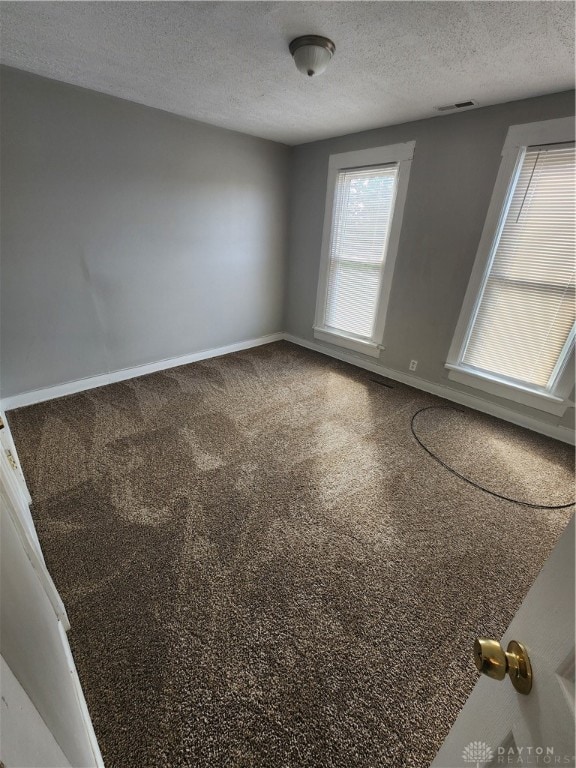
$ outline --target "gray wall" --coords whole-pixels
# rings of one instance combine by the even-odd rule
[[[386,367],[407,372],[409,359],[418,359],[418,375],[425,380],[466,391],[552,424],[559,419],[448,381],[444,364],[472,267],[500,161],[500,153],[509,125],[575,114],[573,91],[311,143],[292,148],[198,123],[157,110],[2,67],[1,311],[0,386],[3,397],[249,339],[282,330],[312,341],[329,154],[416,139],[416,143],[381,360]],[[290,210],[288,260],[285,264],[286,224]],[[570,426],[575,414],[571,408],[559,423]]]
[[[558,423],[558,418],[449,382],[444,366],[472,268],[499,166],[503,144],[510,125],[574,115],[574,92],[570,91],[336,138],[298,146],[292,153],[292,180],[288,270],[285,291],[284,328],[290,334],[312,341],[325,201],[328,161],[330,154],[416,140],[415,155],[411,171],[384,339],[386,349],[381,353],[380,363],[389,368],[407,373],[410,359],[418,359],[418,376],[425,380],[470,393],[549,423]],[[574,409],[569,409],[559,423],[568,427],[574,421]]]
[[[1,163],[2,283],[1,389],[3,397],[128,367],[216,347],[281,331],[286,232],[288,147],[220,129],[118,99],[2,67]]]

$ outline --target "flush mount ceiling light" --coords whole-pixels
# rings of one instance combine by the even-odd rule
[[[320,74],[326,69],[335,51],[335,46],[333,42],[327,38],[321,36],[311,35],[306,35],[293,39],[289,46],[290,52],[293,57],[298,70],[304,74],[310,77]]]

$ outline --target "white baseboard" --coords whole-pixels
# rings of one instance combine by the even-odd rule
[[[558,440],[573,445],[575,444],[575,432],[569,428],[556,425],[548,424],[500,405],[492,403],[476,396],[393,369],[387,368],[376,362],[368,361],[344,350],[338,350],[285,333],[283,336],[285,340],[306,348],[348,363],[442,398],[496,417]]]
[[[339,350],[286,333],[279,332],[262,337],[235,343],[222,347],[206,350],[78,380],[50,387],[14,395],[0,400],[0,411],[5,411],[53,399],[155,372],[267,344],[284,339],[295,344],[343,361],[448,400],[502,419],[569,444],[575,445],[575,432],[567,427],[549,424],[470,394],[393,369],[387,368],[376,362],[368,361],[351,352]]]
[[[17,408],[77,393],[105,385],[133,378],[206,359],[232,353],[282,340],[285,335],[279,332],[257,338],[239,342],[222,347],[204,350],[173,358],[158,361],[77,380],[45,388],[22,393],[4,398],[0,402],[0,411],[4,412]]]

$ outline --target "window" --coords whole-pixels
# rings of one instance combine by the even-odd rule
[[[575,184],[576,156],[573,139],[573,121],[558,120],[512,128],[503,155],[503,161],[481,243],[475,268],[447,366],[451,369],[450,378],[558,414],[563,412],[571,385],[570,360],[573,354],[576,313],[575,302]]]
[[[322,256],[314,330],[316,338],[373,356],[378,356],[382,347],[385,315],[397,246],[414,142],[405,144],[330,156]]]

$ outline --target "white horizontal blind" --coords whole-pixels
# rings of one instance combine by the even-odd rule
[[[397,164],[342,170],[338,172],[335,191],[329,259],[327,292],[324,321],[326,327],[362,339],[372,340],[374,332],[388,237],[393,209],[398,169]]]
[[[493,258],[461,362],[465,365],[539,388],[550,389],[560,360],[567,351],[567,343],[575,323],[575,145],[563,145],[527,149],[510,199],[510,203],[500,235],[494,247]]]

